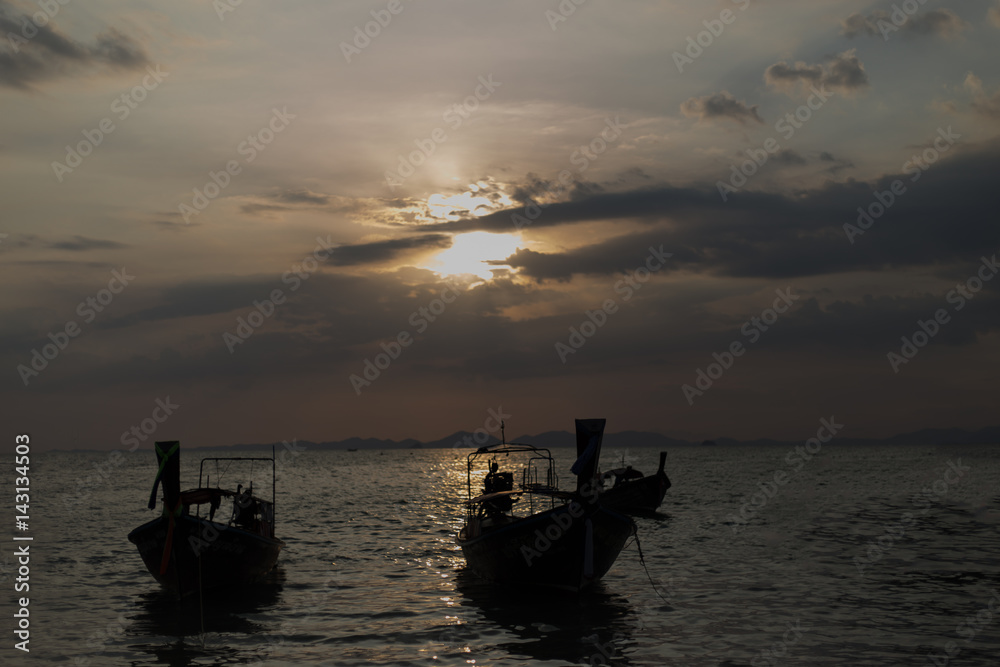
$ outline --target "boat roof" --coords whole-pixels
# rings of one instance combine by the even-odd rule
[[[574,494],[549,487],[537,485],[522,489],[501,491],[484,494],[470,500],[465,501],[466,505],[470,506],[502,497],[529,494],[547,495],[566,499],[570,498]]]
[[[510,443],[497,443],[480,447],[473,454],[503,453],[508,452],[548,452],[549,450],[544,447],[539,447],[529,444],[512,442]]]

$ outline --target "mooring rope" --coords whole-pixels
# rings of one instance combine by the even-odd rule
[[[655,582],[651,576],[646,565],[638,533],[638,527],[636,527],[633,534],[635,542],[637,546],[640,562],[644,570],[654,592],[664,603],[670,604],[669,600],[662,595],[660,593]]]

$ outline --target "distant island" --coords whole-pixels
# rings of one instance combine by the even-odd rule
[[[298,447],[311,450],[343,450],[360,451],[382,449],[420,449],[469,448],[472,443],[478,446],[500,442],[495,436],[484,438],[481,430],[477,441],[474,433],[460,431],[439,440],[424,442],[413,439],[399,440],[355,437],[339,441],[314,442],[297,440]],[[1000,444],[1000,426],[971,431],[960,429],[924,429],[883,439],[835,437],[829,444],[864,446],[889,445]],[[800,441],[782,441],[770,439],[741,440],[721,438],[692,441],[674,438],[659,433],[636,431],[625,431],[604,435],[604,447],[629,447],[666,449],[676,447],[793,445]],[[525,435],[509,440],[538,446],[557,447],[575,447],[575,434],[565,431],[552,431],[534,435]],[[225,446],[199,447],[190,449],[268,450],[273,446],[281,448],[282,442],[253,444],[241,443]]]

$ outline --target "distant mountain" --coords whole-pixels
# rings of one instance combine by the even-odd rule
[[[422,447],[430,449],[435,448],[476,448],[501,442],[499,438],[494,437],[490,435],[485,436],[480,432],[477,439],[477,434],[464,431],[460,431],[439,440],[422,443]]]
[[[296,441],[294,446],[308,450],[331,450],[418,449],[467,448],[471,445],[477,447],[499,443],[499,439],[491,435],[484,439],[482,435],[465,431],[460,431],[438,440],[423,442],[413,439],[397,440],[353,437],[343,440],[318,443],[307,441]],[[960,429],[924,429],[883,439],[836,438],[829,444],[866,446],[873,445],[936,445],[959,444],[1000,444],[1000,426],[971,431]],[[740,440],[729,438],[717,438],[712,441],[691,441],[673,438],[654,432],[626,431],[606,434],[604,440],[604,447],[630,447],[667,449],[677,447],[706,446],[706,443],[722,446],[746,446],[795,445],[802,441],[782,441],[770,439]],[[554,448],[575,446],[575,434],[565,431],[551,431],[533,435],[524,435],[511,441]],[[270,450],[273,445],[278,451],[288,448],[282,443],[266,444],[235,444],[222,449],[257,450]],[[199,447],[194,449],[219,449],[219,447]]]

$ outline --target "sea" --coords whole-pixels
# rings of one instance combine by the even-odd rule
[[[672,483],[658,514],[636,517],[638,532],[601,583],[582,594],[530,589],[497,589],[468,572],[454,538],[463,521],[468,449],[341,451],[278,448],[276,525],[286,546],[269,580],[245,590],[209,591],[200,599],[175,600],[160,590],[125,536],[157,514],[145,508],[157,467],[150,447],[116,453],[42,452],[31,455],[30,593],[12,592],[17,570],[9,537],[0,551],[0,608],[4,619],[0,663],[5,666],[301,665],[478,665],[951,665],[964,667],[1000,665],[1000,446],[853,447],[813,442],[813,446],[702,446],[669,450],[666,469]],[[609,448],[602,453],[603,469],[626,463],[648,474],[656,471],[657,450]],[[30,597],[30,654],[14,648],[15,598]],[[182,488],[196,486],[200,457],[235,454],[182,449]],[[553,449],[563,486],[571,487],[572,450]],[[0,490],[10,500],[12,479],[3,479]],[[257,468],[254,478],[267,482],[269,471]]]

